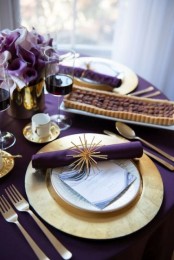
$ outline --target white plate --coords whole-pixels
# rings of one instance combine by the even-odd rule
[[[115,160],[111,162],[113,166],[115,163],[115,170],[117,165],[124,169],[131,174],[136,178],[135,180],[129,187],[120,197],[116,198],[116,200],[103,209],[102,210],[96,207],[86,200],[80,195],[77,193],[65,183],[61,181],[58,175],[61,171],[61,168],[52,169],[52,171],[50,175],[50,180],[53,188],[57,195],[67,203],[72,206],[81,210],[98,213],[105,213],[115,211],[125,207],[134,200],[137,196],[140,190],[141,184],[141,180],[139,172],[133,163],[129,160]],[[100,166],[98,163],[98,167],[101,167],[101,163]],[[123,178],[125,178],[125,174],[124,176],[122,175]]]
[[[114,117],[110,117],[96,114],[88,112],[81,110],[79,110],[67,108],[64,107],[63,102],[61,105],[61,110],[63,110],[67,112],[75,114],[84,115],[89,117],[93,117],[103,119],[109,120],[122,122],[130,124],[138,125],[148,127],[163,129],[170,130],[174,131],[174,125],[169,125],[171,126],[165,125],[158,125],[154,124],[146,123],[135,121],[127,120]]]
[[[75,60],[75,67],[79,67],[82,68],[87,69],[87,66],[90,65],[90,69],[99,73],[102,73],[107,75],[120,77],[122,80],[122,84],[117,88],[110,88],[116,93],[123,94],[127,94],[133,91],[137,87],[138,83],[138,78],[137,76],[132,70],[125,66],[121,64],[111,60],[103,58],[95,57],[80,57]],[[76,84],[81,85],[87,87],[97,88],[101,86],[103,84],[96,83],[88,80],[88,81],[78,78],[76,78],[75,81]],[[70,64],[70,61],[67,63]]]

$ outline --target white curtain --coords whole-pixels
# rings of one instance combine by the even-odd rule
[[[112,51],[112,59],[129,67],[141,76],[157,87],[166,94],[168,98],[174,100],[174,20],[174,0],[119,0],[120,7],[119,12],[119,16],[115,26],[115,32]],[[20,22],[20,9],[18,0],[0,0],[0,29],[7,28],[13,29],[19,26]],[[95,50],[94,50],[87,53],[95,56],[99,53]],[[104,51],[102,51],[101,56],[104,55]]]
[[[20,18],[19,1],[17,0],[0,0],[0,30],[7,28],[8,28],[12,30],[19,26],[20,22]]]
[[[141,76],[153,84],[166,94],[168,98],[174,100],[174,1],[172,0],[120,0],[120,14],[115,29],[115,33],[113,45],[112,58],[113,59],[128,66],[136,72],[140,76]]]

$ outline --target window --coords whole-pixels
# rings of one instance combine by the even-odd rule
[[[97,55],[109,57],[111,53],[111,43],[113,39],[115,23],[118,15],[118,0],[61,0],[57,1],[53,0],[26,0],[24,1],[20,0],[20,4],[21,24],[29,29],[33,27],[41,34],[45,34],[49,33],[59,45],[66,44],[70,45],[74,48],[82,53],[93,55]]]
[[[1,30],[5,28],[14,29],[20,25],[24,25],[29,29],[34,26],[40,34],[46,34],[49,32],[59,45],[68,44],[77,51],[85,55],[104,57],[114,60],[127,66],[156,86],[163,91],[170,99],[174,99],[173,84],[174,80],[173,73],[173,60],[172,58],[174,42],[173,18],[174,8],[174,1],[169,0],[161,1],[159,6],[159,0],[150,1],[128,0],[38,0],[0,0],[0,26]]]

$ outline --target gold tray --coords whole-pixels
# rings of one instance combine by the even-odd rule
[[[98,239],[110,239],[124,236],[132,233],[140,229],[146,225],[155,217],[159,210],[163,200],[163,183],[158,170],[155,165],[151,160],[151,159],[144,154],[140,160],[135,160],[136,165],[138,168],[142,178],[142,190],[137,197],[134,202],[119,211],[102,214],[84,212],[76,209],[61,200],[55,200],[52,195],[51,188],[49,185],[49,175],[44,175],[35,171],[36,170],[32,168],[31,161],[27,169],[25,179],[25,186],[28,199],[31,205],[40,216],[41,218],[54,227],[66,233],[83,238]],[[71,141],[79,142],[79,136],[83,137],[84,134],[76,134],[76,135],[64,137],[54,141],[43,147],[39,152],[53,151],[60,149],[68,149],[71,145]],[[95,139],[96,142],[102,140],[102,144],[111,144],[123,142],[122,139],[99,134],[95,134]],[[87,139],[93,137],[94,134],[85,134]]]

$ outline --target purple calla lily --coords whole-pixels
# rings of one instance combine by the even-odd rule
[[[23,72],[23,77],[26,84],[27,85],[31,85],[32,83],[33,82],[37,79],[38,75],[37,71],[33,68],[26,67]]]
[[[18,56],[19,57],[24,61],[28,63],[28,65],[33,67],[35,63],[36,59],[35,55],[32,52],[25,49],[19,45],[18,48],[18,52],[17,50]]]
[[[10,75],[14,75],[15,76],[20,77],[24,70],[27,66],[27,63],[20,59],[21,58],[17,58],[15,59],[14,59],[8,67],[8,72]]]
[[[5,52],[3,51],[8,50],[11,54],[14,59],[16,57],[16,53],[15,42],[18,38],[19,37],[19,33],[15,32],[11,33],[13,34],[8,35],[2,34],[4,39],[3,40],[1,45],[2,49],[1,47],[1,52]]]
[[[58,56],[54,59],[47,59],[45,55],[45,49],[52,46],[53,39],[48,37],[48,39],[41,35],[37,33],[35,29],[30,32],[24,27],[19,28],[12,31],[7,29],[0,31],[0,51],[1,57],[5,52],[9,53],[7,61],[6,60],[7,65],[8,75],[11,80],[15,82],[15,84],[22,88],[27,84],[28,85],[36,84],[41,81],[45,75],[46,77],[50,70],[55,71],[56,66],[55,65],[58,61]]]

